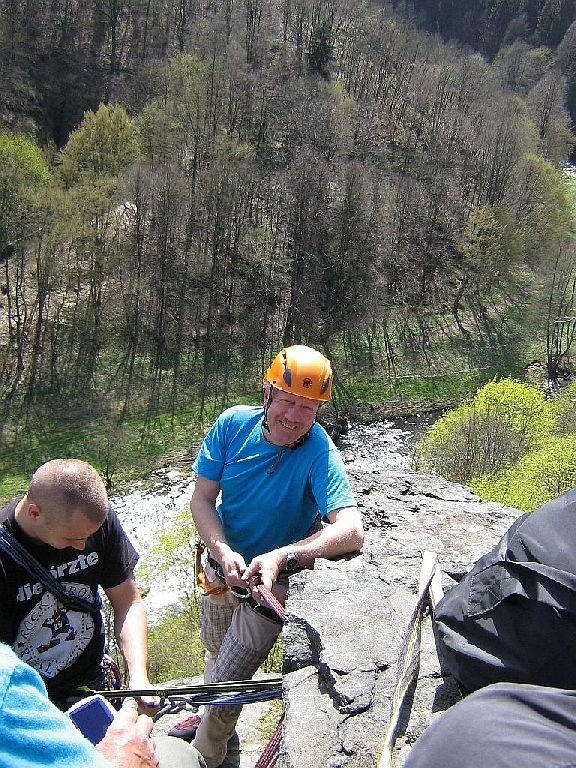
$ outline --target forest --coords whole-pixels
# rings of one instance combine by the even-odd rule
[[[525,0],[367,2],[363,0],[55,0],[0,1],[0,480],[26,475],[41,460],[66,449],[94,462],[111,482],[118,465],[192,444],[216,409],[239,399],[256,399],[262,371],[281,344],[302,342],[320,348],[335,361],[337,405],[381,404],[412,387],[415,374],[465,393],[497,373],[514,373],[532,359],[541,361],[550,380],[569,367],[575,320],[574,184],[564,170],[574,148],[573,120],[576,80],[576,2]]]

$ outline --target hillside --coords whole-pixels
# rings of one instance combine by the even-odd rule
[[[97,465],[110,485],[172,453],[190,450],[216,412],[232,402],[258,400],[258,384],[267,361],[286,343],[304,342],[321,349],[335,362],[337,405],[379,407],[391,401],[429,407],[455,403],[485,381],[503,373],[521,374],[526,363],[537,358],[553,377],[559,367],[569,367],[574,267],[574,192],[563,171],[573,143],[560,58],[569,45],[570,13],[562,17],[566,33],[557,49],[544,47],[543,32],[509,34],[510,50],[491,58],[418,28],[419,16],[409,3],[319,2],[190,2],[73,2],[0,3],[0,266],[0,477],[13,491],[46,455],[73,453]]]

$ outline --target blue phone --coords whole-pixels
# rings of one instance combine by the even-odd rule
[[[98,744],[104,736],[115,715],[115,711],[108,701],[101,696],[97,694],[81,700],[68,709],[66,713],[86,738],[94,745]]]

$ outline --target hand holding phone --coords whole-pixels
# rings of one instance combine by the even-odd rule
[[[108,729],[103,739],[96,747],[97,751],[115,768],[158,768],[158,757],[156,753],[154,741],[151,737],[153,722],[151,718],[145,715],[139,715],[135,707],[126,703],[132,701],[127,699],[120,710],[116,714],[114,720]]]

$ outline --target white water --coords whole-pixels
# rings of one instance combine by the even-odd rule
[[[170,529],[178,513],[188,508],[195,481],[190,475],[186,477],[176,470],[166,470],[163,480],[150,489],[134,488],[125,495],[111,497],[111,502],[116,510],[124,529],[140,556],[139,566],[146,560],[146,556],[157,541],[160,534]],[[157,579],[152,578],[144,601],[150,622],[157,620],[164,609],[179,606],[179,598],[176,579],[170,579],[163,575]],[[139,567],[136,568],[136,578],[138,582]]]

